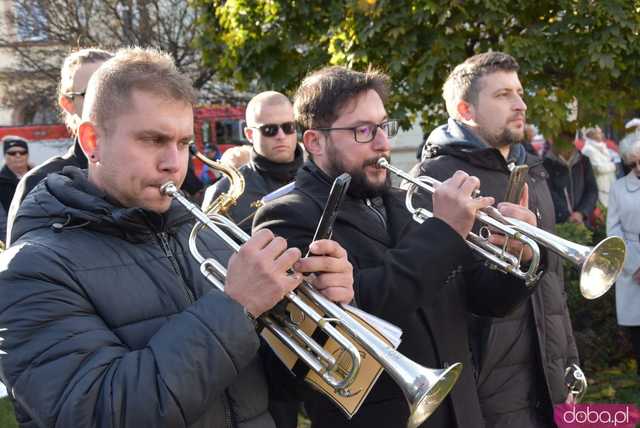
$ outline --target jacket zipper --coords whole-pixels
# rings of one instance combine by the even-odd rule
[[[176,273],[183,279],[182,283],[182,287],[185,292],[186,297],[189,304],[194,303],[195,299],[191,291],[184,280],[184,278],[169,244],[166,232],[161,232],[156,234],[163,250],[170,261],[173,268]]]
[[[230,404],[230,400],[226,391],[225,390],[223,397],[223,401],[222,399],[224,409],[225,419],[225,427],[233,428],[233,422],[231,412]]]
[[[374,207],[373,206],[369,198],[367,198],[366,197],[365,202],[368,208],[372,210],[376,215],[386,229],[386,222],[384,218],[380,212]]]

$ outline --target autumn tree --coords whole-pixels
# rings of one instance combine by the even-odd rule
[[[204,66],[200,50],[195,47],[193,40],[198,34],[198,13],[185,0],[13,0],[7,17],[13,25],[6,26],[10,31],[5,31],[0,38],[0,47],[10,52],[16,60],[11,64],[3,64],[0,77],[4,105],[26,109],[25,120],[42,106],[56,106],[56,89],[59,79],[59,70],[64,57],[74,48],[85,47],[98,47],[109,49],[131,46],[154,47],[167,52],[172,56],[178,68],[188,74],[201,92],[203,102],[214,102],[235,101],[236,93],[230,86],[219,84],[214,78],[215,70]]]
[[[464,0],[329,0],[320,2],[267,0],[196,0],[195,4],[201,9],[199,40],[207,64],[240,88],[255,84],[262,88],[292,91],[307,72],[327,64],[339,64],[362,70],[370,66],[381,68],[391,75],[393,82],[392,113],[407,125],[417,116],[428,130],[445,119],[441,90],[445,78],[454,66],[473,54],[489,50],[505,51],[515,56],[521,65],[520,77],[526,89],[530,119],[551,134],[559,129],[567,116],[567,104],[576,99],[579,106],[579,120],[581,124],[611,122],[620,125],[629,113],[638,110],[640,103],[636,88],[640,87],[640,3],[636,0]]]

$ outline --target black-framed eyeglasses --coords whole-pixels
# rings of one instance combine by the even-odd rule
[[[369,143],[375,138],[378,128],[382,130],[388,138],[396,137],[398,130],[398,124],[397,120],[388,120],[378,124],[363,124],[358,126],[352,127],[324,128],[315,128],[316,130],[325,132],[343,130],[353,131],[355,141],[358,143]]]
[[[279,124],[266,124],[255,127],[248,127],[254,129],[258,129],[264,137],[273,137],[277,135],[278,129],[282,129],[283,133],[287,135],[295,134],[296,130],[295,122],[286,122]]]
[[[75,92],[72,91],[70,92],[65,93],[65,96],[72,99],[78,96],[85,97],[86,91],[85,89],[85,91]]]

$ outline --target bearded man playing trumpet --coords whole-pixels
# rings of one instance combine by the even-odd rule
[[[171,180],[178,188],[185,177],[193,131],[193,104],[196,97],[190,81],[180,74],[169,56],[151,49],[121,49],[94,73],[88,85],[78,140],[89,161],[88,172],[74,167],[49,175],[23,201],[14,224],[15,243],[2,254],[0,317],[2,348],[0,376],[13,401],[20,426],[55,427],[275,427],[268,410],[265,375],[258,355],[259,341],[253,321],[301,283],[301,273],[319,272],[312,281],[331,300],[342,302],[352,300],[352,271],[344,250],[334,241],[324,240],[312,244],[317,257],[300,259],[301,253],[266,229],[256,233],[225,263],[229,253],[218,236],[201,234],[197,242],[211,251],[228,268],[223,291],[217,289],[200,273],[200,264],[190,256],[187,243],[195,218],[160,188]]]
[[[478,176],[483,183],[482,192],[502,204],[512,170],[516,167],[528,168],[526,199],[536,213],[542,229],[553,231],[556,223],[552,199],[547,183],[548,174],[539,158],[526,152],[521,143],[524,139],[526,109],[524,90],[518,76],[519,65],[512,56],[499,52],[488,52],[473,56],[454,68],[443,86],[443,96],[450,117],[448,123],[437,128],[429,135],[423,153],[423,162],[414,168],[412,175],[444,179],[459,169]],[[565,383],[565,371],[579,361],[564,290],[562,263],[559,256],[550,252],[546,260],[546,273],[529,300],[506,318],[500,320],[470,316],[471,329],[477,333],[472,343],[478,364],[478,390],[486,425],[490,427],[513,427],[532,428],[553,426],[553,404],[572,399]],[[421,202],[428,206],[429,200]]]
[[[311,240],[334,178],[347,171],[352,177],[351,186],[336,219],[333,236],[347,251],[354,270],[355,305],[400,327],[403,331],[399,352],[426,367],[446,367],[461,361],[464,366],[458,382],[447,399],[421,427],[480,427],[482,416],[476,390],[466,322],[467,311],[483,315],[504,316],[528,298],[534,287],[521,280],[489,268],[473,257],[465,239],[472,227],[477,210],[493,205],[492,197],[472,197],[480,184],[477,178],[459,171],[437,188],[434,197],[434,217],[421,224],[414,222],[403,204],[404,191],[391,188],[389,173],[376,164],[380,158],[390,158],[390,139],[396,135],[397,123],[388,117],[384,105],[388,92],[388,78],[377,71],[358,72],[339,67],[330,67],[314,72],[304,79],[295,96],[294,107],[295,119],[304,131],[303,142],[310,158],[298,173],[294,191],[266,205],[257,212],[254,222],[254,234],[268,228],[304,251]],[[305,399],[305,406],[314,427],[404,427],[409,413],[402,389],[384,372],[358,412],[350,421],[324,396],[310,392]],[[524,206],[505,204],[500,207],[501,213],[535,224],[535,215]]]

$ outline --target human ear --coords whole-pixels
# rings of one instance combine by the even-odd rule
[[[302,141],[306,151],[315,157],[322,155],[322,145],[320,139],[320,132],[315,130],[306,130],[303,134]]]
[[[65,96],[60,96],[58,100],[58,103],[60,107],[68,113],[71,114],[76,114],[75,107],[73,100]]]
[[[475,118],[475,113],[473,105],[464,100],[460,100],[457,106],[457,111],[460,118],[464,121],[473,121]]]
[[[247,127],[245,127],[244,130],[244,134],[246,139],[253,144],[253,135],[254,129]]]
[[[99,162],[98,145],[98,140],[97,131],[94,124],[88,121],[85,121],[80,124],[77,131],[79,143],[83,151],[91,163]]]

